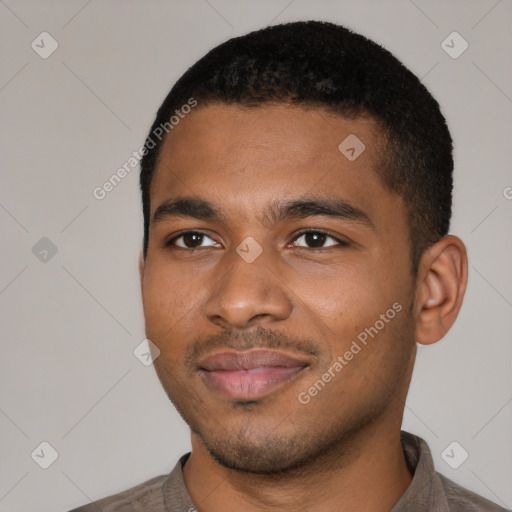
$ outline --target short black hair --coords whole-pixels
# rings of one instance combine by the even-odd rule
[[[416,274],[420,257],[425,249],[448,233],[451,215],[453,179],[452,139],[438,103],[415,75],[387,50],[375,42],[340,25],[319,21],[301,21],[271,26],[227,41],[214,48],[187,70],[175,84],[160,107],[146,142],[152,141],[153,148],[142,156],[140,180],[144,220],[144,258],[148,250],[150,217],[150,185],[165,137],[155,141],[151,140],[151,134],[170,120],[174,112],[193,97],[199,106],[214,103],[236,104],[249,107],[256,107],[274,103],[284,103],[325,108],[345,116],[370,115],[382,128],[384,149],[378,172],[388,190],[402,197],[407,210],[411,248],[412,274]]]

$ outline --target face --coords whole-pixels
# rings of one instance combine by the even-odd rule
[[[147,257],[140,274],[147,336],[162,352],[153,365],[168,395],[197,438],[217,461],[229,468],[258,473],[270,473],[302,466],[330,450],[341,449],[350,436],[372,425],[399,425],[414,356],[414,327],[410,312],[413,291],[407,221],[403,201],[384,187],[377,174],[382,148],[378,127],[370,118],[349,119],[317,109],[283,105],[247,109],[224,105],[199,106],[173,129],[165,142],[151,188],[151,222]],[[358,149],[342,151],[337,147],[352,133],[366,146],[356,159]]]

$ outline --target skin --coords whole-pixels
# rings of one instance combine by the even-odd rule
[[[192,453],[184,468],[185,484],[200,512],[273,510],[344,511],[355,510],[390,511],[411,482],[399,439],[404,406],[418,343],[429,344],[438,341],[450,329],[460,309],[467,280],[467,261],[464,243],[454,235],[446,236],[423,253],[417,276],[411,274],[409,230],[403,200],[385,188],[377,172],[384,148],[378,126],[369,116],[350,120],[323,110],[282,104],[253,108],[212,104],[198,107],[175,127],[166,139],[151,187],[151,216],[163,202],[180,197],[202,198],[214,204],[223,214],[222,220],[199,219],[188,216],[162,218],[151,224],[147,257],[139,260],[146,333],[162,352],[153,365],[167,394],[192,430]],[[271,347],[307,360],[308,366],[294,378],[262,398],[248,402],[231,400],[211,388],[196,369],[199,358],[229,348]],[[274,224],[263,216],[270,204],[307,197],[343,199],[366,214],[370,222],[315,214],[304,218],[286,218]],[[305,405],[297,397],[321,378],[364,329],[374,325],[397,302],[403,308]],[[350,134],[356,134],[367,148],[355,161],[349,161],[337,147]],[[262,253],[250,264],[235,250],[249,236],[262,248]],[[164,245],[185,230],[201,230],[205,237],[180,237],[172,246]],[[326,238],[311,238],[298,232],[305,229],[327,232]]]

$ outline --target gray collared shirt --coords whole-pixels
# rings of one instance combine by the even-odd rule
[[[462,487],[435,471],[432,457],[428,446],[424,440],[402,430],[401,441],[408,467],[414,475],[410,485],[390,512],[505,512],[506,509]],[[181,457],[170,474],[156,477],[137,486],[120,493],[72,510],[71,512],[197,512],[201,509],[192,502],[184,482],[182,468],[191,453],[187,453]]]

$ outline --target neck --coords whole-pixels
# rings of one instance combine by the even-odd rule
[[[196,435],[192,434],[192,451],[183,471],[186,486],[193,501],[204,512],[222,512],[226,510],[263,511],[295,511],[299,508],[313,512],[368,510],[375,512],[389,512],[410,484],[412,477],[408,470],[400,440],[400,424],[394,425],[370,425],[344,441],[340,441],[339,445],[306,466],[278,475],[261,475],[245,473],[223,467],[214,460]]]

